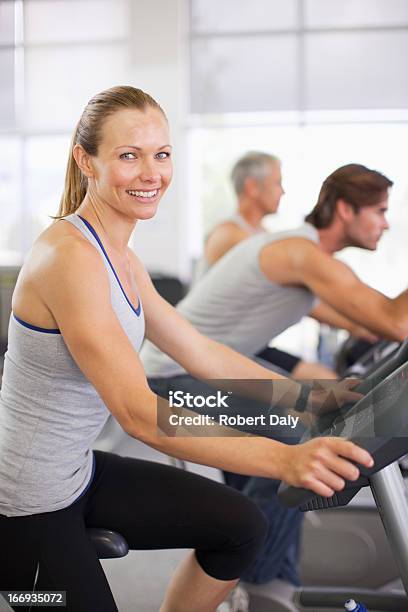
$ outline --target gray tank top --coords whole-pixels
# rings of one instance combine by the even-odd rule
[[[266,231],[262,228],[256,229],[243,217],[237,211],[237,213],[225,220],[223,223],[233,223],[245,231],[251,236]],[[193,284],[199,281],[208,271],[211,267],[203,255],[197,264],[194,273]]]
[[[237,225],[242,229],[247,232],[249,233],[247,234],[254,235],[262,232],[265,231],[261,228],[258,229],[253,227],[239,212],[237,212],[227,220]]]
[[[11,314],[8,341],[0,399],[0,514],[11,517],[54,511],[67,507],[81,495],[89,484],[93,474],[93,455],[91,447],[105,423],[109,413],[94,387],[84,376],[72,358],[59,330],[47,330],[30,325]],[[135,350],[140,349],[144,333],[144,317],[141,303],[135,306],[130,303],[98,236],[87,222],[75,214],[66,217],[100,252],[110,279],[112,307]],[[89,313],[89,325],[92,325],[92,313]]]
[[[268,280],[259,267],[259,254],[263,247],[274,242],[294,237],[302,237],[317,243],[319,239],[317,230],[311,224],[305,224],[299,228],[289,231],[272,233],[263,232],[241,242],[222,257],[191,290],[177,306],[177,310],[204,335],[229,346],[244,355],[252,357],[265,346],[266,341],[274,338],[309,313],[315,303],[315,296],[306,288],[277,285]],[[173,360],[150,343],[146,342],[141,352],[141,357],[148,377],[167,377],[185,373],[184,369]]]

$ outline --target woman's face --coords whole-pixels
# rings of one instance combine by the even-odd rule
[[[149,219],[155,215],[159,201],[169,185],[172,175],[171,147],[167,121],[160,111],[148,106],[144,112],[134,109],[124,109],[116,112],[107,118],[102,127],[102,136],[97,155],[91,158],[93,170],[93,176],[90,186],[90,193],[100,202],[114,208],[132,220]]]

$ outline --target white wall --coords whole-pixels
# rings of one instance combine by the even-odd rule
[[[172,185],[162,200],[156,217],[139,225],[136,230],[132,245],[150,271],[158,271],[185,277],[188,273],[188,262],[186,246],[186,213],[187,204],[185,196],[183,169],[185,160],[185,121],[187,102],[187,74],[186,61],[187,27],[187,11],[186,0],[139,0],[133,3],[133,13],[132,20],[135,34],[131,53],[134,60],[132,80],[134,85],[147,91],[160,102],[168,117],[170,125],[174,150],[174,176]]]

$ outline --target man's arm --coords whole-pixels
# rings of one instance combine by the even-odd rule
[[[302,238],[292,238],[268,245],[262,249],[260,256],[261,269],[271,281],[284,285],[306,286],[317,296],[345,317],[368,329],[373,333],[390,340],[403,341],[408,335],[408,289],[401,293],[398,297],[391,299],[362,282],[347,265],[324,252],[312,241]]]
[[[348,331],[352,336],[366,340],[370,342],[375,342],[378,340],[378,336],[374,334],[364,327],[355,323],[355,322],[341,314],[326,303],[322,302],[319,302],[308,315],[321,323],[324,323],[328,325]]]
[[[204,249],[204,255],[205,259],[210,266],[215,263],[234,246],[248,237],[248,233],[231,221],[223,223],[216,227],[211,233],[207,239]]]

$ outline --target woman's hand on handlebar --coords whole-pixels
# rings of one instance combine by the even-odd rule
[[[346,480],[353,481],[357,480],[360,473],[358,468],[354,463],[370,468],[373,464],[373,459],[368,452],[350,441],[341,438],[323,437],[294,446],[290,446],[287,450],[290,454],[289,461],[284,477],[285,482],[293,486],[309,489],[319,495],[329,497],[344,488]]]

